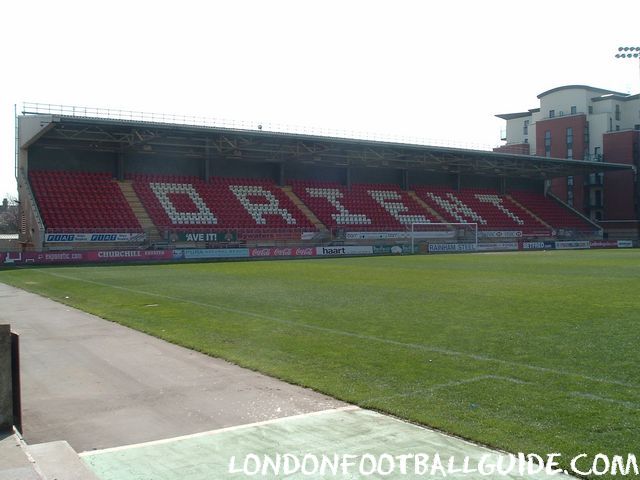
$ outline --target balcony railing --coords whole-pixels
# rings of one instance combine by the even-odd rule
[[[590,209],[600,209],[604,208],[604,205],[602,200],[597,201],[595,200],[588,200],[585,204],[585,208]]]
[[[603,184],[603,176],[599,174],[591,174],[587,176],[586,175],[584,184],[587,186],[602,186]]]

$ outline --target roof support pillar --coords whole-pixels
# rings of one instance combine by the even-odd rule
[[[205,144],[205,154],[203,160],[203,180],[208,183],[211,175],[212,163],[212,158],[210,145],[210,141],[207,137]]]
[[[346,186],[349,191],[351,190],[351,183],[352,185],[351,178],[351,167],[346,167],[345,172],[345,174]]]
[[[502,176],[498,178],[498,190],[501,195],[502,195],[506,194],[507,190],[507,181],[506,177]]]
[[[281,164],[277,164],[278,173],[278,185],[282,187],[283,186],[285,185],[285,164],[283,163],[279,163]]]
[[[121,151],[118,151],[116,160],[115,171],[115,176],[118,181],[123,181],[126,177],[126,171],[125,152]]]
[[[400,171],[402,175],[401,178],[401,189],[405,191],[409,190],[410,181],[409,176],[409,172],[406,168]]]

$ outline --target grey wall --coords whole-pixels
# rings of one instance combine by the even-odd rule
[[[286,180],[314,180],[326,182],[336,182],[344,185],[346,181],[346,173],[345,168],[333,167],[320,168],[315,166],[300,165],[293,163],[285,165],[285,176]]]
[[[114,175],[116,170],[117,155],[112,152],[93,152],[77,150],[67,150],[47,149],[35,146],[29,148],[28,159],[30,170],[62,170],[92,172],[108,172]]]
[[[279,164],[271,162],[242,162],[224,159],[218,159],[214,158],[211,165],[211,176],[228,177],[261,178],[268,178],[277,181],[279,172]]]
[[[35,146],[29,149],[29,168],[33,170],[63,170],[97,172],[108,172],[115,176],[117,164],[117,154],[113,152],[92,152],[86,151],[45,149]],[[157,154],[134,153],[125,155],[125,167],[126,173],[169,175],[179,175],[204,177],[204,159],[200,157],[180,157]],[[211,160],[210,176],[258,178],[270,178],[277,182],[279,178],[279,164],[267,162],[249,162],[215,158]],[[291,163],[285,164],[285,178],[287,182],[291,180],[316,180],[346,184],[346,167],[322,167]],[[351,183],[389,183],[402,186],[402,170],[379,168],[351,168]],[[456,188],[456,174],[428,172],[409,170],[409,186],[445,186]],[[484,188],[499,189],[499,178],[494,176],[479,176],[463,175],[460,180],[462,188]],[[542,191],[544,181],[509,177],[507,181],[507,189],[518,189]]]
[[[0,325],[0,432],[8,431],[12,429],[13,425],[13,410],[12,387],[11,350],[10,325]]]
[[[490,176],[476,176],[462,175],[460,183],[461,188],[480,188],[493,189],[498,190],[500,185],[498,177]]]
[[[544,191],[544,180],[537,180],[522,178],[507,178],[506,184],[507,192],[510,190],[527,190],[536,192],[541,193]]]
[[[172,175],[199,176],[202,174],[202,159],[194,157],[179,157],[156,154],[135,153],[125,155],[124,164],[126,174]]]
[[[400,187],[402,180],[402,171],[398,169],[370,168],[353,168],[351,174],[351,179],[352,183],[381,183],[394,184]]]
[[[409,180],[410,186],[447,186],[451,188],[456,188],[456,176],[452,174],[431,172],[417,171],[409,170]]]

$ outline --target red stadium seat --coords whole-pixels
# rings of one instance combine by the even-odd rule
[[[143,231],[116,181],[107,173],[70,172],[66,171],[36,171],[29,172],[29,178],[45,227],[50,230],[72,230],[120,232]]]
[[[515,200],[523,205],[548,224],[557,229],[564,229],[573,230],[581,232],[592,232],[595,228],[593,225],[587,222],[581,217],[552,198],[546,197],[542,194],[528,191],[518,191],[514,190],[509,193]]]

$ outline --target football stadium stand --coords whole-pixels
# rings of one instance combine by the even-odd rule
[[[256,124],[227,124],[197,118],[84,107],[27,103],[18,117],[15,175],[18,182],[20,220],[18,242],[20,251],[44,253],[76,249],[97,252],[102,250],[163,251],[170,255],[222,255],[260,249],[278,256],[292,248],[323,254],[322,248],[340,246],[351,252],[396,253],[400,251],[457,251],[456,240],[466,243],[468,239],[449,234],[473,230],[482,248],[524,248],[524,244],[544,245],[548,242],[565,242],[562,247],[600,241],[597,248],[638,239],[637,216],[604,180],[618,173],[628,179],[633,169],[629,163],[611,163],[618,156],[609,157],[608,162],[430,145],[379,138],[275,130]],[[563,199],[563,189],[554,192],[554,185],[569,185],[569,177],[577,186],[571,201]],[[450,250],[429,249],[437,243],[450,243]],[[609,204],[602,206],[603,189],[609,189]]]
[[[41,215],[48,232],[97,232],[102,231],[141,232],[142,228],[128,204],[116,182],[109,173],[97,173],[58,171],[37,171],[30,171],[29,178]]]
[[[414,186],[415,195],[392,184],[356,183],[349,188],[336,182],[292,180],[291,187],[281,188],[271,179],[261,179],[213,177],[207,182],[195,176],[132,174],[128,179],[148,216],[164,238],[176,232],[233,231],[236,239],[242,241],[265,239],[301,240],[305,233],[312,236],[323,227],[356,231],[407,231],[413,223],[477,223],[479,231],[518,231],[525,235],[549,235],[551,230],[564,229],[580,232],[591,232],[594,226],[556,200],[535,192],[515,190],[503,195],[492,189],[463,189],[456,191],[450,188],[433,186]],[[120,186],[108,173],[34,170],[29,177],[47,232],[141,232],[142,228]]]

